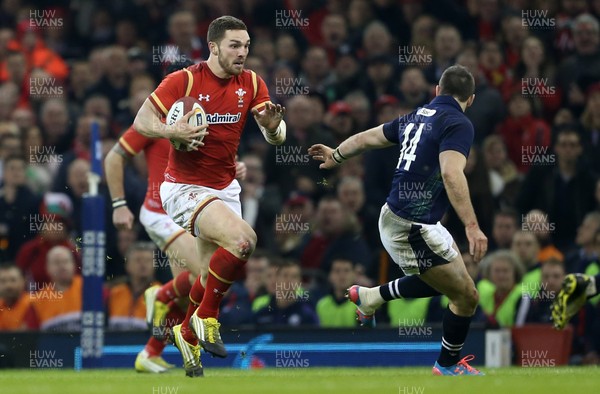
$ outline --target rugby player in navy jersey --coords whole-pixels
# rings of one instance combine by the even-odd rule
[[[480,229],[470,198],[466,177],[463,172],[474,135],[473,125],[463,113],[474,101],[474,78],[465,67],[454,65],[445,70],[436,89],[436,96],[429,104],[393,121],[357,134],[344,141],[335,149],[319,144],[313,145],[308,152],[316,160],[323,161],[319,168],[326,169],[335,168],[346,160],[370,149],[382,148],[395,144],[400,144],[400,155],[393,179],[391,191],[381,211],[379,222],[380,237],[385,248],[406,276],[381,286],[370,288],[355,285],[348,289],[348,297],[357,307],[358,320],[364,325],[374,325],[374,311],[383,304],[396,298],[423,298],[444,294],[451,300],[443,318],[443,333],[440,355],[433,368],[434,375],[483,375],[468,363],[474,356],[460,357],[460,352],[467,336],[471,320],[478,303],[478,293],[451,235],[441,224],[440,220],[451,204],[464,225],[471,255],[478,263],[487,251],[487,238]]]

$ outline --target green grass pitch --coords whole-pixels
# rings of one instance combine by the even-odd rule
[[[379,394],[431,394],[506,393],[510,394],[531,393],[553,394],[558,393],[597,393],[600,386],[600,369],[596,367],[557,368],[508,368],[483,370],[488,374],[483,377],[432,377],[430,368],[318,368],[243,370],[225,369],[206,370],[204,378],[186,378],[181,368],[162,375],[140,374],[130,370],[101,370],[77,372],[70,370],[0,370],[0,392],[8,394],[69,394],[73,393],[96,394],[118,394],[123,393],[150,394],[289,393],[356,393],[375,392]]]

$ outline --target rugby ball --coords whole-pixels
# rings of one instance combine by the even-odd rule
[[[205,124],[207,121],[205,112],[200,102],[193,97],[183,97],[176,101],[169,110],[166,119],[166,124],[171,126],[184,117],[184,115],[193,110],[194,110],[194,114],[189,118],[188,123],[193,126],[199,126]],[[196,139],[191,143],[187,145],[186,144],[176,140],[170,139],[171,144],[176,150],[183,151],[190,151],[200,143],[204,139],[201,137]]]

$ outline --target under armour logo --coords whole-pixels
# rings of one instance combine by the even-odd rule
[[[205,99],[207,102],[210,101],[210,95],[206,94],[208,95],[205,96],[201,94],[199,96],[199,101],[201,101]]]

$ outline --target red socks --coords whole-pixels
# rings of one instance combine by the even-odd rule
[[[176,298],[184,297],[188,295],[190,291],[192,286],[190,283],[189,277],[190,273],[187,271],[181,273],[176,277],[162,286],[157,293],[157,300],[166,304]]]
[[[184,339],[190,344],[195,345],[199,342],[189,327],[189,322],[191,317],[198,307],[198,306],[202,301],[205,291],[205,290],[201,283],[200,277],[198,277],[194,283],[191,289],[189,296],[190,302],[188,306],[187,312],[182,324],[181,332]]]
[[[218,318],[219,305],[225,293],[237,278],[239,272],[245,265],[246,261],[238,258],[220,246],[212,256],[209,265],[209,272],[207,281],[206,292],[203,298],[197,313],[198,317],[203,318],[211,317]]]
[[[158,340],[151,336],[146,345],[145,346],[144,350],[147,352],[149,357],[156,357],[161,355],[163,350],[164,349],[166,345],[166,341],[162,341]]]

